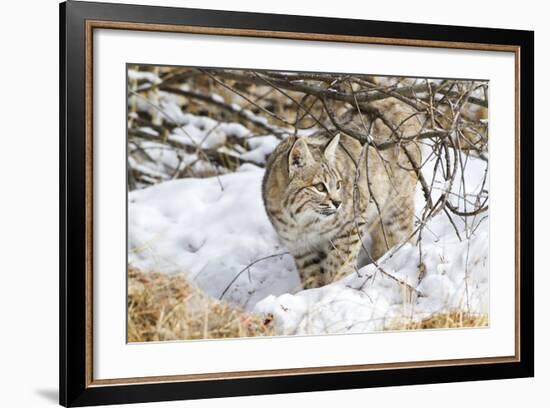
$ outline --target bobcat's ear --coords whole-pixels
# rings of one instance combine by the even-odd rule
[[[289,170],[289,174],[292,176],[294,172],[312,163],[313,163],[313,158],[307,145],[307,144],[303,138],[298,138],[292,147],[290,151],[288,160]]]
[[[324,157],[331,163],[335,162],[337,148],[339,143],[340,137],[340,133],[337,134],[337,135],[333,137],[331,141],[329,142],[324,151]]]

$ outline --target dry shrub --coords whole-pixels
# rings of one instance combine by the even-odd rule
[[[190,284],[183,275],[169,275],[158,273],[144,273],[134,268],[128,267],[128,342],[137,342],[177,340],[227,338],[265,336],[273,335],[273,329],[263,317],[246,312],[240,308],[212,298],[196,287]]]
[[[419,320],[403,320],[390,323],[386,328],[386,330],[410,330],[433,329],[458,328],[484,327],[488,326],[488,314],[475,314],[462,311],[451,311],[444,313],[436,313],[426,318]]]

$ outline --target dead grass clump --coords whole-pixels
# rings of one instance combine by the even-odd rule
[[[456,328],[460,328],[483,327],[488,326],[488,314],[475,314],[462,311],[451,311],[444,313],[436,313],[424,319],[418,320],[403,320],[390,323],[386,328],[386,330],[410,330],[433,329]]]
[[[240,308],[212,298],[196,287],[190,284],[183,275],[169,275],[158,273],[144,273],[134,268],[128,267],[128,342],[136,342],[246,337],[273,335],[273,330],[263,317],[246,312]]]

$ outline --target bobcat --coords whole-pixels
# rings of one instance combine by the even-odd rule
[[[414,211],[414,197],[417,178],[407,155],[418,164],[420,160],[420,149],[412,143],[398,145],[382,150],[362,146],[356,139],[344,134],[338,134],[331,138],[321,134],[307,137],[290,137],[280,143],[268,160],[262,188],[263,198],[267,214],[280,238],[294,258],[304,288],[313,288],[325,285],[354,271],[357,267],[357,260],[361,249],[366,248],[367,234],[372,238],[368,257],[375,261],[390,248],[408,238],[412,232]],[[419,120],[410,114],[400,101],[393,100],[378,101],[376,108],[385,113],[404,138],[418,132]],[[373,139],[378,142],[388,141],[392,133],[388,127],[379,120],[375,120],[370,127]]]

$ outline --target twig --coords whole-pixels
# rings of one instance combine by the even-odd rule
[[[290,253],[288,252],[285,252],[277,254],[271,255],[258,259],[254,261],[238,272],[225,289],[224,289],[219,298],[221,301],[225,295],[230,288],[235,282],[239,277],[240,275],[249,269],[254,265],[260,262],[268,259],[282,256],[287,255]]]

